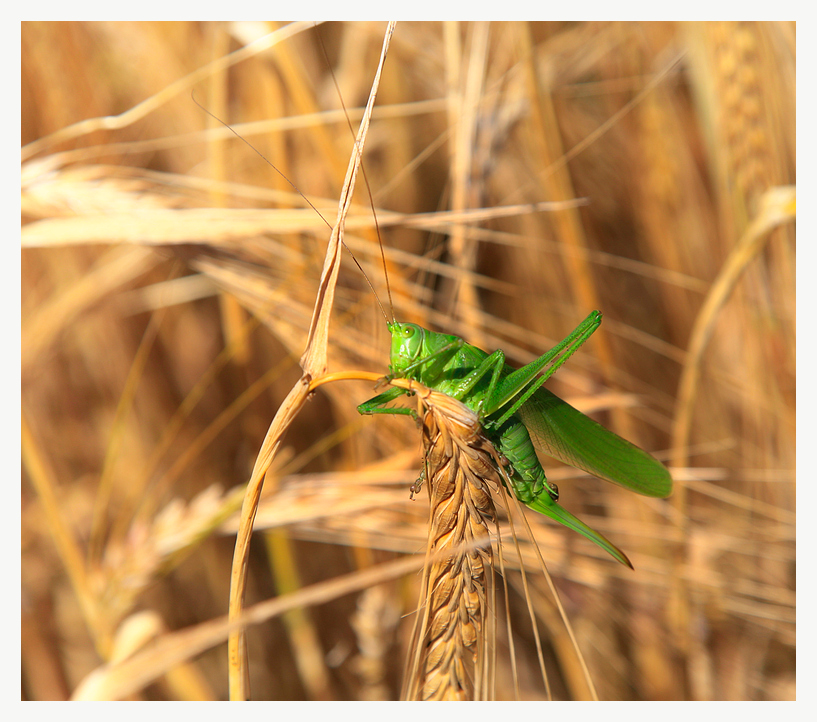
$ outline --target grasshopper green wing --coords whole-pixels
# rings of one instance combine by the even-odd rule
[[[527,429],[537,448],[546,454],[564,463],[643,495],[662,498],[668,497],[672,490],[672,479],[666,467],[648,453],[605,428],[546,389],[541,388],[516,412]]]

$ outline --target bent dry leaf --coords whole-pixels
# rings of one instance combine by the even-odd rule
[[[240,617],[243,604],[249,555],[249,541],[265,474],[289,424],[306,401],[312,378],[325,373],[326,368],[328,327],[340,261],[340,247],[346,215],[351,204],[353,188],[361,162],[361,154],[365,141],[381,75],[394,25],[391,21],[387,28],[379,62],[364,115],[358,132],[340,200],[338,218],[331,235],[309,332],[306,349],[301,359],[304,374],[289,394],[273,420],[255,464],[243,503],[231,574],[229,617],[232,622]],[[245,633],[239,629],[230,634],[228,646],[231,699],[247,699],[249,691]]]

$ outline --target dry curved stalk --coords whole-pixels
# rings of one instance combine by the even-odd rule
[[[488,608],[495,586],[493,578],[493,559],[488,523],[496,525],[496,514],[490,491],[498,492],[500,480],[493,458],[495,453],[490,443],[483,435],[476,415],[460,402],[444,394],[422,387],[417,391],[422,409],[423,443],[426,461],[425,472],[431,501],[427,558],[421,595],[422,619],[418,619],[419,631],[415,628],[415,654],[404,692],[408,699],[435,700],[471,700],[487,698],[490,693],[488,649],[495,650],[493,625],[487,630],[486,622],[495,618]]]
[[[329,241],[305,351],[299,362],[304,373],[282,404],[271,424],[255,463],[243,502],[237,535],[231,575],[229,615],[230,622],[237,622],[242,616],[249,554],[249,543],[265,474],[280,446],[284,434],[307,399],[312,379],[325,374],[327,363],[327,349],[328,327],[340,262],[340,250],[346,217],[349,211],[355,180],[361,164],[361,156],[389,43],[394,30],[394,22],[388,23],[380,59],[364,115],[356,139],[339,202],[338,217]],[[230,635],[228,642],[230,700],[243,700],[249,696],[249,676],[245,633],[242,628],[236,628]]]
[[[770,232],[778,226],[796,218],[796,186],[771,187],[760,199],[760,210],[732,251],[723,266],[695,320],[680,381],[673,428],[672,451],[673,466],[686,467],[688,459],[687,449],[692,421],[692,412],[698,384],[701,362],[719,314],[747,267],[760,252],[770,237]],[[673,499],[676,506],[683,502],[684,488],[682,485]]]
[[[672,464],[676,469],[686,467],[689,459],[688,450],[703,358],[720,313],[728,302],[730,296],[751,263],[758,255],[771,237],[771,231],[778,226],[796,218],[796,186],[770,187],[760,198],[758,212],[728,256],[695,320],[690,337],[687,354],[679,381],[675,413],[673,421],[671,454]],[[674,626],[677,637],[682,640],[691,615],[688,586],[680,576],[675,581],[673,591]],[[688,539],[688,521],[686,487],[682,484],[677,489],[672,500],[681,539]],[[687,552],[682,545],[677,552],[679,559]]]

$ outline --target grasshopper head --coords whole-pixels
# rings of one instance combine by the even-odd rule
[[[390,368],[392,373],[399,376],[412,364],[419,358],[422,352],[425,330],[416,324],[395,322],[388,325],[392,339],[391,343]]]

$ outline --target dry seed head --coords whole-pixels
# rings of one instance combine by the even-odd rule
[[[421,607],[423,611],[421,631],[418,635],[417,659],[408,679],[408,698],[428,700],[471,700],[485,698],[488,692],[487,644],[488,590],[494,586],[486,580],[486,569],[492,571],[493,560],[488,523],[496,524],[496,515],[490,492],[499,488],[499,477],[494,463],[495,451],[483,434],[476,416],[461,403],[443,394],[424,389],[418,393],[422,407],[423,440],[430,505],[429,540]]]
[[[390,643],[400,619],[400,615],[389,585],[376,585],[365,590],[360,596],[357,603],[357,609],[351,621],[356,637],[359,654],[355,661],[355,670],[361,681],[361,698],[368,701],[388,701],[390,697],[386,676],[388,669],[387,661]]]
[[[716,86],[720,100],[720,129],[725,141],[731,175],[752,216],[757,209],[756,205],[762,192],[774,184],[771,154],[769,120],[764,109],[764,89],[758,72],[762,59],[758,34],[760,30],[756,24],[728,22],[713,24],[710,38],[714,60]]]

